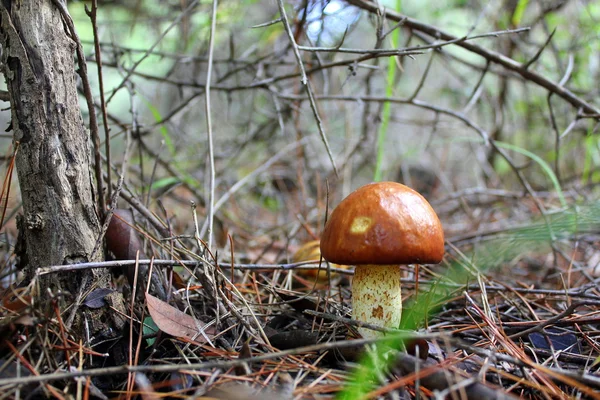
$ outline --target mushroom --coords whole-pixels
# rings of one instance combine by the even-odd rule
[[[317,263],[319,262],[321,257],[320,246],[320,240],[312,240],[301,246],[293,255],[292,260],[295,263],[306,261],[313,261]],[[318,269],[299,269],[298,274],[306,278],[315,279],[320,283],[327,282],[328,278],[327,269],[326,265]],[[348,269],[351,267],[347,265],[341,265],[330,263],[332,268]],[[337,275],[333,272],[331,275],[332,278]]]
[[[394,182],[381,182],[365,185],[349,195],[335,208],[325,226],[320,245],[322,255],[329,262],[356,266],[352,285],[353,319],[385,327],[397,328],[400,324],[402,308],[400,264],[425,263],[440,263],[444,254],[444,236],[441,224],[435,212],[425,198],[415,191],[401,184]],[[364,338],[373,338],[380,335],[375,331],[360,327],[359,331]]]

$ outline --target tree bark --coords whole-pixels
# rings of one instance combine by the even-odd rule
[[[75,42],[67,35],[60,12],[50,0],[0,0],[0,38],[2,45],[2,67],[9,93],[12,113],[12,129],[14,133],[14,145],[18,147],[16,165],[23,204],[23,214],[19,225],[25,248],[26,270],[31,279],[39,266],[59,265],[102,260],[102,251],[92,258],[91,253],[100,235],[101,225],[97,214],[93,180],[90,165],[90,140],[82,119],[77,92],[74,59]],[[46,290],[68,292],[73,296],[66,296],[68,303],[79,302],[90,287],[109,287],[110,276],[107,270],[96,269],[75,274],[56,274],[40,280],[41,295],[46,297]],[[92,333],[105,329],[106,318],[88,318]],[[84,310],[93,313],[109,311]],[[80,315],[74,312],[71,316]]]

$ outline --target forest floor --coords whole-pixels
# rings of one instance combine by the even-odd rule
[[[318,212],[306,211],[298,186],[288,185],[273,195],[280,207],[267,207],[256,198],[240,200],[217,218],[215,240],[219,252],[211,255],[193,233],[202,230],[189,216],[197,211],[181,206],[188,202],[185,189],[164,194],[163,202],[170,205],[172,239],[160,240],[146,219],[136,211],[136,228],[129,233],[142,239],[134,250],[153,254],[157,261],[113,261],[115,290],[124,294],[128,307],[124,331],[89,340],[88,345],[68,327],[68,311],[59,314],[56,299],[45,301],[31,292],[32,285],[11,285],[4,295],[1,325],[3,364],[0,370],[0,398],[183,398],[189,396],[226,399],[375,398],[600,398],[598,317],[597,238],[594,207],[560,208],[556,196],[548,193],[536,200],[547,208],[556,207],[557,212],[539,212],[534,201],[518,193],[491,191],[468,191],[441,197],[428,193],[446,228],[446,257],[441,265],[402,265],[403,318],[400,330],[384,329],[380,339],[362,339],[356,328],[361,324],[351,319],[351,295],[352,267],[330,265],[320,260],[317,241],[323,223],[324,203],[316,201]],[[134,293],[117,266],[151,266],[165,292]],[[107,293],[91,293],[83,302],[82,311],[105,305]],[[14,256],[6,252],[5,278],[13,274]],[[487,210],[487,223],[478,226],[476,212]],[[578,197],[577,191],[564,191],[565,196]]]

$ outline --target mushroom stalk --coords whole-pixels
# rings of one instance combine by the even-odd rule
[[[390,328],[398,328],[400,324],[402,309],[401,286],[401,271],[398,265],[366,265],[356,265],[352,285],[352,310],[353,319],[363,322]],[[365,338],[376,338],[382,336],[379,332],[364,328],[359,328],[359,333]]]

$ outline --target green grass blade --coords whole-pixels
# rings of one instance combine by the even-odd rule
[[[374,180],[376,182],[382,180],[382,167],[385,149],[385,141],[391,113],[391,102],[385,102],[383,106],[382,117],[382,121],[378,131],[377,143],[376,166],[375,164]],[[396,75],[396,56],[392,56],[388,58],[388,67],[386,93],[386,97],[392,97],[393,95]],[[398,28],[392,32],[391,45],[395,49],[399,42],[399,35],[400,29]],[[396,8],[397,13],[401,11],[401,0],[397,0]]]
[[[555,174],[552,169],[542,158],[535,154],[527,150],[520,147],[515,146],[511,144],[502,142],[495,141],[496,146],[519,153],[531,159],[537,163],[543,170],[551,181],[556,191],[562,206],[563,207],[567,207],[567,203],[564,196],[561,186]]]

